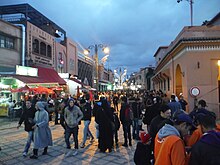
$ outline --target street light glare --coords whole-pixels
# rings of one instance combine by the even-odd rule
[[[84,53],[85,55],[89,55],[89,51],[86,49],[85,48]]]
[[[105,54],[109,54],[110,50],[109,47],[105,47],[104,46],[103,51]]]

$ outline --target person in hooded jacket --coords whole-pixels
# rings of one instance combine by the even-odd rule
[[[82,112],[78,106],[74,105],[74,99],[70,98],[68,101],[68,105],[64,110],[64,118],[66,126],[65,133],[65,140],[68,151],[65,156],[70,156],[71,152],[71,148],[69,139],[71,135],[72,134],[73,134],[75,145],[75,151],[73,152],[73,156],[77,155],[78,153],[78,132],[79,126],[78,128],[79,123],[83,117],[83,113]]]
[[[97,110],[96,119],[97,124],[98,122],[99,128],[99,132],[98,147],[100,150],[100,152],[106,152],[107,148],[110,153],[112,151],[113,143],[113,134],[111,122],[113,122],[113,113],[110,109],[109,103],[108,103],[106,99],[102,99],[101,104],[101,108],[98,112]]]
[[[40,101],[38,101],[35,106],[35,107],[37,110],[37,112],[35,114],[34,121],[35,125],[32,127],[34,130],[34,134],[33,138],[34,144],[33,155],[29,157],[32,159],[37,159],[38,157],[38,149],[40,148],[44,148],[43,155],[47,155],[47,152],[48,146],[52,146],[52,136],[51,131],[49,127],[49,120],[48,113],[45,109],[45,105]]]
[[[174,125],[166,124],[160,129],[156,136],[155,141],[154,153],[155,159],[155,165],[184,165],[188,163],[189,157],[186,153],[185,146],[183,139],[184,136],[186,136],[193,125],[192,120],[187,114],[183,113],[179,115],[178,115],[174,121]]]
[[[190,160],[189,164],[192,165],[215,165],[220,164],[220,132],[216,132],[216,122],[214,117],[208,114],[206,115],[204,115],[200,116],[200,121],[201,129],[204,134],[203,135],[197,143],[192,147]]]

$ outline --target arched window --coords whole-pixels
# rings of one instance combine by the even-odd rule
[[[38,53],[39,55],[39,41],[36,39],[35,38],[32,44],[32,49],[34,53]]]
[[[47,45],[47,57],[51,58],[52,56],[52,50],[50,45]]]
[[[40,45],[40,54],[46,56],[46,44],[43,42],[41,42]]]

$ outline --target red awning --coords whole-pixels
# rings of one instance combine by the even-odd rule
[[[26,84],[41,84],[45,83],[49,84],[52,83],[56,83],[60,85],[66,85],[66,81],[61,78],[55,70],[50,68],[36,67],[38,70],[38,77],[29,76],[17,75],[10,75],[10,76],[15,78],[25,83]]]

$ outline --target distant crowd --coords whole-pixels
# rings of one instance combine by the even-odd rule
[[[48,154],[48,147],[53,145],[51,131],[48,123],[52,120],[53,115],[55,124],[59,124],[63,127],[66,146],[65,156],[78,155],[78,148],[84,148],[88,139],[91,144],[95,139],[98,139],[98,148],[100,152],[112,152],[113,147],[119,147],[118,132],[121,126],[124,133],[123,147],[128,147],[133,145],[133,140],[138,141],[134,155],[134,162],[137,164],[178,165],[187,164],[194,165],[198,164],[202,165],[208,164],[213,165],[220,164],[220,126],[215,113],[208,109],[205,100],[199,100],[197,106],[187,114],[186,110],[187,102],[181,92],[178,97],[174,94],[169,98],[162,91],[152,91],[134,92],[128,92],[96,93],[88,92],[78,98],[67,95],[56,96],[56,100],[50,96],[43,95],[40,97],[36,96],[30,99],[24,101],[22,114],[18,124],[18,129],[23,122],[28,133],[27,141],[23,152],[23,156],[27,156],[31,144],[33,141],[33,154],[29,157],[32,159],[38,159],[38,149],[43,148],[43,155]],[[95,123],[96,135],[91,134],[89,127],[93,117]],[[78,133],[80,124],[83,124],[83,136],[79,145]],[[74,142],[74,148],[70,145],[70,138],[73,134]],[[142,126],[144,124],[148,126],[145,131]]]

